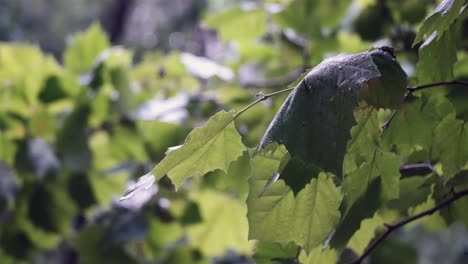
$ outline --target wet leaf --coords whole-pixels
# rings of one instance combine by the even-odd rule
[[[307,163],[313,164],[323,169],[340,175],[342,170],[342,163],[348,141],[350,137],[349,131],[355,124],[353,113],[358,104],[358,97],[377,108],[384,107],[397,107],[402,101],[405,89],[406,75],[399,65],[389,53],[382,50],[376,50],[357,54],[341,54],[323,61],[313,69],[309,73],[290,94],[268,128],[260,143],[259,148],[262,148],[272,142],[284,144],[293,157],[298,156]]]

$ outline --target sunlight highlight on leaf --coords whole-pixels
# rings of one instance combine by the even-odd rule
[[[233,122],[234,116],[234,111],[228,112],[221,111],[215,115],[202,127],[193,130],[188,136],[183,146],[169,152],[163,160],[151,171],[157,180],[166,175],[171,179],[177,189],[182,184],[184,180],[191,176],[197,177],[216,169],[220,169],[226,171],[231,162],[235,160],[241,155],[245,148],[241,141],[241,138],[236,129]]]
[[[311,180],[308,185],[294,197],[292,190],[284,184],[281,179],[271,185],[260,198],[258,197],[265,185],[278,168],[282,158],[286,153],[283,146],[276,148],[273,144],[259,153],[253,160],[253,172],[249,181],[250,191],[247,201],[248,206],[249,238],[265,241],[273,241],[283,243],[293,241],[308,251],[325,241],[328,235],[337,223],[340,216],[338,209],[341,203],[342,195],[329,176],[323,173]]]

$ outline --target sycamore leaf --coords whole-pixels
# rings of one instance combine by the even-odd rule
[[[456,174],[463,169],[468,168],[468,122],[466,121],[456,119],[454,112],[442,120],[435,130],[434,147],[436,149],[435,153],[441,153],[439,158],[442,164],[443,174],[446,181],[451,178]]]
[[[439,35],[438,38],[445,32],[466,8],[465,1],[463,0],[444,0],[437,7],[425,20],[423,24],[419,30],[417,35],[412,45],[414,45],[420,42],[423,38],[428,37],[434,33],[434,32],[438,32]]]
[[[350,138],[349,131],[356,123],[352,112],[358,106],[358,98],[364,100],[375,108],[397,107],[402,102],[406,85],[406,75],[390,53],[383,50],[378,49],[370,52],[365,52],[357,54],[342,54],[325,60],[310,71],[290,94],[268,128],[260,143],[259,149],[273,142],[284,144],[293,157],[298,156],[306,162],[340,175],[347,143]]]
[[[340,216],[339,208],[342,198],[340,191],[335,185],[330,177],[323,172],[317,178],[313,178],[306,187],[295,196],[291,189],[281,180],[275,183],[259,198],[258,196],[267,181],[278,169],[281,159],[286,153],[283,146],[275,149],[270,145],[253,159],[252,164],[253,172],[249,181],[250,191],[247,203],[248,207],[249,233],[249,238],[258,240],[285,243],[294,242],[308,252],[313,248],[324,242],[338,221]]]
[[[193,130],[188,136],[185,142],[181,147],[169,152],[163,160],[151,171],[157,180],[167,174],[177,188],[179,187],[185,179],[191,176],[197,177],[216,169],[220,169],[226,171],[231,162],[235,160],[241,155],[245,148],[241,141],[241,138],[236,129],[233,122],[234,112],[227,112],[221,111],[210,118],[204,126]]]
[[[205,125],[199,128],[194,129],[188,136],[184,144],[180,146],[170,148],[166,154],[165,158],[158,163],[150,174],[145,175],[143,180],[139,180],[135,186],[130,187],[121,200],[126,199],[133,196],[133,193],[143,189],[147,189],[154,181],[159,179],[166,175],[170,178],[177,189],[185,179],[192,176],[196,177],[201,176],[213,170],[220,169],[225,173],[232,161],[236,160],[246,148],[241,142],[241,138],[236,129],[233,122],[234,118],[234,111],[229,112],[221,111],[211,117]]]

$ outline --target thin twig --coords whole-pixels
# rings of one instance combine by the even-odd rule
[[[386,237],[396,230],[409,223],[419,219],[425,216],[431,215],[436,212],[456,201],[463,197],[468,195],[468,189],[459,192],[451,191],[452,197],[442,202],[431,208],[413,216],[407,218],[395,224],[383,224],[387,229],[385,233],[384,233],[370,244],[369,246],[359,258],[351,263],[356,264],[360,264],[366,257],[370,255],[373,250],[384,241]]]
[[[407,88],[408,92],[412,93],[419,90],[435,87],[449,85],[461,85],[468,86],[468,82],[456,80],[451,80],[453,81],[441,82],[440,82],[428,84],[412,87],[409,87]]]
[[[405,102],[412,98],[414,92],[417,91],[425,89],[430,88],[449,85],[459,85],[468,86],[468,82],[456,80],[451,80],[453,81],[442,82],[432,83],[418,86],[410,87],[406,87],[407,91],[404,97],[403,102]],[[394,110],[386,122],[383,123],[380,127],[381,130],[381,134],[388,128],[391,122],[395,117],[398,112],[398,110]]]
[[[290,88],[284,89],[279,91],[267,94],[258,93],[257,96],[258,98],[247,106],[238,112],[234,115],[233,119],[235,119],[243,113],[252,107],[260,102],[265,100],[273,96],[283,93],[288,92],[294,89],[296,87],[292,87]]]

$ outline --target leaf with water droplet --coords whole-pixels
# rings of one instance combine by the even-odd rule
[[[342,163],[347,143],[350,138],[349,130],[356,124],[353,113],[360,99],[376,108],[397,108],[402,103],[406,86],[406,75],[390,52],[379,49],[357,54],[342,54],[325,60],[310,71],[290,94],[268,128],[259,145],[259,150],[272,142],[280,142],[284,144],[293,157],[297,156],[306,162],[340,175],[342,170]]]

